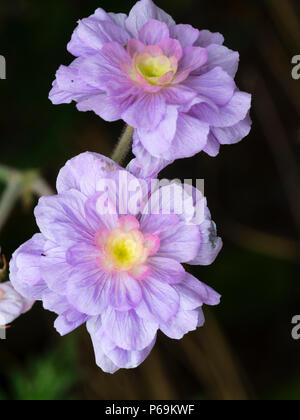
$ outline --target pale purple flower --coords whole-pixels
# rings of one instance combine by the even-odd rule
[[[91,153],[84,153],[70,160],[60,172],[57,182],[58,195],[41,198],[35,212],[36,219],[41,232],[19,248],[15,253],[10,264],[10,278],[17,291],[27,298],[42,301],[45,308],[59,314],[54,326],[60,334],[67,334],[85,322],[93,342],[97,363],[104,371],[112,373],[121,368],[135,368],[147,357],[155,343],[158,329],[174,340],[204,324],[202,306],[219,304],[220,295],[185,271],[181,263],[208,265],[214,261],[222,246],[203,196],[199,191],[189,186],[185,189],[179,184],[174,185],[175,194],[166,200],[162,200],[166,186],[162,186],[150,194],[148,187],[144,180],[138,179],[103,156]],[[125,175],[135,187],[126,189],[121,181]],[[140,194],[136,207],[130,204],[126,213],[122,210],[137,197],[137,190]],[[185,203],[181,211],[177,211],[179,197],[184,197]],[[144,211],[151,208],[151,212]]]
[[[0,327],[4,327],[12,322],[20,316],[30,310],[34,302],[33,300],[26,299],[17,292],[14,288],[12,284],[8,281],[9,282],[0,283]]]
[[[221,144],[232,144],[238,142],[248,135],[251,124],[249,116],[251,96],[238,90],[234,80],[238,68],[239,54],[223,46],[224,39],[222,35],[204,30],[200,31],[187,24],[176,25],[172,17],[160,9],[150,0],[140,0],[131,10],[128,17],[124,14],[107,13],[102,9],[97,9],[93,15],[79,22],[68,45],[68,51],[76,57],[69,67],[61,66],[58,71],[49,97],[54,104],[77,102],[77,108],[82,111],[93,111],[107,121],[123,120],[129,125],[135,128],[134,145],[133,151],[137,157],[136,165],[143,169],[145,160],[157,160],[157,166],[163,166],[179,158],[190,157],[203,150],[211,156],[217,156]]]

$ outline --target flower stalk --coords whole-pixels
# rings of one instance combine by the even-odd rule
[[[119,143],[118,143],[112,156],[112,160],[114,160],[117,164],[121,164],[129,152],[132,141],[132,140],[134,129],[133,127],[126,125],[125,129],[123,133],[120,138]]]

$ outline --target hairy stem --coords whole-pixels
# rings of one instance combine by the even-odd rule
[[[2,229],[15,205],[21,193],[20,183],[18,179],[17,179],[8,183],[0,202],[0,230]]]
[[[129,151],[132,140],[133,132],[134,132],[134,128],[130,126],[126,126],[126,127],[112,156],[112,160],[114,160],[117,164],[121,164],[127,155]]]

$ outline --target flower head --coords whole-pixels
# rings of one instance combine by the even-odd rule
[[[62,334],[67,334],[85,322],[93,342],[97,363],[103,370],[111,373],[121,368],[132,368],[138,366],[149,354],[155,342],[158,329],[171,338],[180,339],[185,334],[203,324],[202,304],[217,305],[220,298],[218,294],[186,272],[182,263],[207,265],[213,262],[222,247],[222,241],[218,237],[203,195],[192,187],[173,184],[174,194],[168,195],[167,186],[161,186],[150,192],[148,183],[135,177],[103,156],[85,152],[69,161],[59,174],[57,182],[58,195],[41,198],[34,214],[41,232],[19,248],[13,256],[10,266],[10,277],[15,288],[25,297],[43,301],[44,307],[59,314],[55,323],[56,329]],[[124,187],[124,176],[130,184]]]
[[[200,31],[189,25],[181,24],[177,25],[171,17],[159,8],[150,0],[141,0],[134,6],[129,15],[108,13],[98,8],[93,15],[80,21],[67,48],[76,58],[69,67],[61,66],[58,71],[49,97],[54,104],[76,102],[80,111],[93,111],[107,121],[122,119],[129,125],[135,128],[134,149],[140,167],[144,166],[144,159],[152,159],[163,166],[178,158],[190,157],[203,150],[213,157],[219,152],[220,144],[230,144],[238,142],[250,132],[249,112],[251,100],[250,95],[239,91],[234,81],[238,66],[239,54],[223,46],[224,38],[218,33],[214,34],[206,30]]]
[[[4,327],[13,321],[21,315],[30,310],[33,304],[33,300],[29,300],[20,295],[14,288],[11,282],[0,283],[0,327]]]

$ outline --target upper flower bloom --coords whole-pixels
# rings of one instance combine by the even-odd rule
[[[56,328],[62,334],[66,334],[86,322],[94,345],[97,363],[103,370],[111,373],[121,368],[132,368],[142,363],[152,349],[159,329],[171,338],[179,339],[185,334],[203,324],[202,304],[214,305],[219,303],[220,296],[184,270],[182,263],[207,265],[213,262],[222,247],[222,241],[218,237],[204,198],[200,192],[189,186],[173,185],[174,194],[169,195],[169,186],[159,187],[151,194],[147,183],[123,170],[107,158],[96,154],[85,153],[69,161],[59,174],[57,183],[58,195],[42,198],[34,212],[41,232],[19,248],[13,256],[10,266],[10,277],[15,288],[25,297],[43,301],[44,307],[57,313]]]
[[[252,96],[238,91],[234,79],[238,67],[239,55],[222,45],[224,40],[219,33],[214,34],[206,30],[200,31],[189,25],[180,24],[176,25],[173,19],[150,0],[141,0],[134,6],[129,15],[108,13],[101,9],[97,9],[94,15],[80,21],[67,48],[76,58],[69,67],[61,66],[57,73],[50,96],[53,103],[69,103],[74,99],[80,111],[93,111],[107,121],[122,119],[129,125],[135,128],[134,151],[142,168],[142,160],[147,154],[158,161],[157,166],[163,166],[178,158],[190,157],[203,150],[214,157],[218,152],[221,144],[229,144],[238,142],[250,132],[249,111]]]
[[[29,300],[20,295],[14,288],[10,282],[0,283],[0,327],[4,327],[13,321],[21,315],[30,310],[34,302],[33,300]]]

